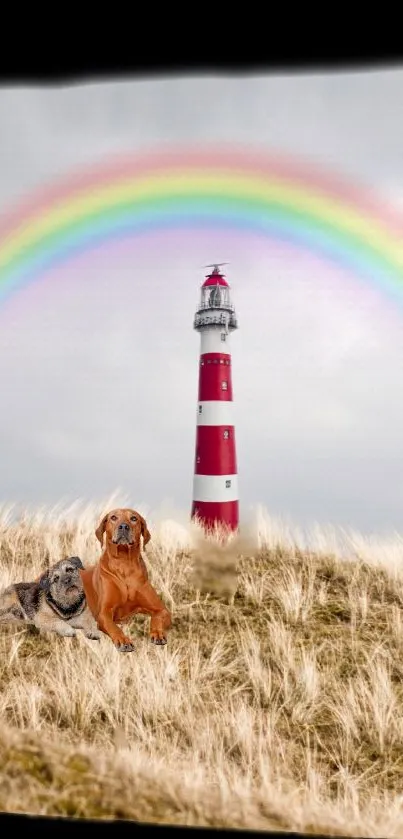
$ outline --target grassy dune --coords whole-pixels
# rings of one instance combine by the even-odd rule
[[[136,652],[121,656],[106,637],[99,642],[42,635],[22,627],[0,629],[0,810],[48,815],[133,819],[160,823],[289,830],[364,836],[403,836],[403,544],[397,535],[387,543],[329,530],[313,532],[309,551],[303,544],[303,537],[259,511],[247,533],[225,545],[219,538],[206,540],[196,527],[148,519],[153,538],[144,552],[152,581],[174,614],[167,648],[154,647],[148,640],[148,619],[136,618],[128,629],[136,642]],[[46,564],[74,552],[87,564],[100,555],[93,531],[103,508],[83,507],[26,514],[15,523],[4,508],[0,513],[0,585],[34,578]]]

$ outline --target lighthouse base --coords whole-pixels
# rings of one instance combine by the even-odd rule
[[[205,528],[212,529],[217,525],[233,531],[237,530],[239,525],[239,501],[209,502],[194,501],[192,505],[191,517],[192,519],[196,517]]]

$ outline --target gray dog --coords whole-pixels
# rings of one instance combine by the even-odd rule
[[[70,557],[60,561],[43,573],[39,579],[33,582],[22,582],[10,585],[0,593],[0,624],[18,623],[22,622],[30,624],[42,631],[55,632],[59,635],[67,637],[77,636],[76,630],[81,629],[88,639],[99,640],[102,636],[87,605],[79,570],[84,568],[79,557]]]

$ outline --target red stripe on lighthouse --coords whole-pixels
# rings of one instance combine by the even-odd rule
[[[223,426],[201,426],[197,426],[196,439],[195,474],[208,475],[235,475],[237,471],[235,437],[235,431],[234,426],[225,427]]]
[[[239,519],[239,501],[219,502],[203,502],[193,501],[191,515],[192,518],[196,517],[200,518],[205,526],[213,528],[216,521],[228,527],[232,530],[237,530]]]
[[[199,401],[214,401],[219,400],[232,401],[233,397],[232,390],[231,363],[230,355],[218,353],[208,353],[202,355],[200,359],[199,386],[198,397]]]

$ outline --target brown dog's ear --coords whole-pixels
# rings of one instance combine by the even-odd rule
[[[103,538],[106,526],[108,516],[104,516],[100,523],[95,532],[96,537],[102,546],[103,544]]]
[[[151,535],[147,527],[146,521],[142,518],[141,523],[141,531],[143,538],[143,548],[150,541],[151,537]]]

